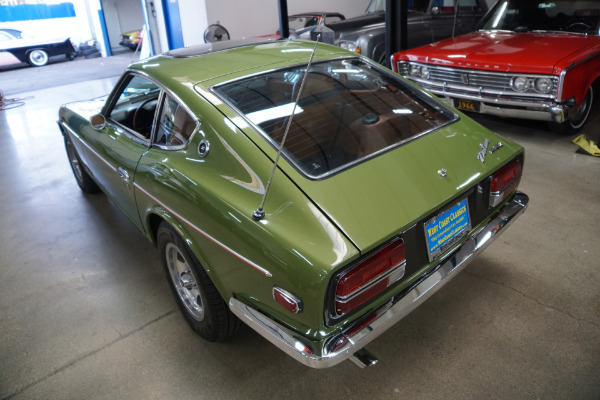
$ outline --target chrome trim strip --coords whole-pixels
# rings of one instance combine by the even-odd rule
[[[529,199],[524,193],[517,192],[512,200],[490,221],[476,231],[471,232],[466,240],[450,258],[444,259],[407,292],[394,299],[394,305],[385,311],[375,309],[374,313],[382,312],[379,316],[352,336],[346,338],[348,342],[340,349],[334,352],[328,353],[326,347],[329,340],[314,343],[287,328],[233,297],[229,301],[229,307],[235,315],[288,355],[307,366],[315,368],[325,368],[333,366],[351,357],[361,349],[407,315],[441,288],[470,263],[476,255],[482,251],[491,243],[526,210]],[[313,349],[312,345],[319,345],[319,349]],[[344,337],[340,335],[331,339]],[[390,306],[388,302],[383,308]]]
[[[269,271],[265,269],[241,255],[211,236],[207,233],[170,208],[163,203],[144,189],[136,182],[133,183],[134,187],[136,188],[156,203],[178,219],[203,236],[232,255],[268,277],[272,277],[272,275]]]
[[[566,73],[568,68],[566,68],[561,72],[558,85],[557,100],[563,100],[563,92],[565,79]]]

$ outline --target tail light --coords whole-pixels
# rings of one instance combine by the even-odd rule
[[[406,263],[404,242],[400,239],[395,241],[382,249],[373,255],[342,274],[340,276],[335,287],[335,315],[340,316],[353,310],[379,294],[403,277]]]
[[[504,200],[518,187],[522,173],[522,167],[520,161],[516,160],[499,170],[491,176],[490,185],[490,191],[489,206],[494,207],[501,203]]]
[[[301,299],[293,295],[289,292],[276,286],[272,288],[272,292],[274,299],[288,311],[297,314],[302,312],[303,305]]]

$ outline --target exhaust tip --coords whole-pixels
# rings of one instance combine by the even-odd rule
[[[374,355],[364,348],[354,353],[350,359],[354,364],[361,368],[369,367],[374,365],[379,361]]]

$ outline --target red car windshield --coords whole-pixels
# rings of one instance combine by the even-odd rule
[[[396,76],[359,58],[330,60],[313,64],[305,82],[284,146],[284,156],[298,169],[310,177],[317,178],[339,171],[360,161],[412,140],[445,124],[456,118],[455,114],[439,103]],[[235,81],[217,87],[213,90],[227,103],[245,117],[275,148],[279,147],[297,98],[306,66],[297,66]]]
[[[525,32],[546,31],[600,35],[600,0],[556,0],[552,1],[512,0],[504,0],[497,3],[492,11],[486,17],[482,25],[483,30],[505,30],[519,32]]]

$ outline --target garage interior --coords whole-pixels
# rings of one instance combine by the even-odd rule
[[[367,347],[380,359],[376,366],[362,370],[348,362],[322,371],[301,366],[245,325],[231,340],[216,344],[204,341],[189,329],[172,298],[156,250],[104,194],[83,195],[73,178],[56,121],[60,104],[108,94],[131,56],[123,53],[118,58],[82,60],[0,72],[0,87],[8,97],[26,98],[24,106],[0,112],[1,162],[0,182],[4,221],[0,242],[0,399],[60,399],[103,398],[186,399],[310,398],[379,399],[600,399],[600,200],[600,159],[578,152],[570,136],[559,136],[541,122],[471,115],[479,123],[526,148],[525,164],[520,189],[530,196],[529,210],[498,240],[443,289]],[[589,138],[600,137],[600,104],[596,103],[584,132]],[[74,67],[87,72],[75,81],[53,86]],[[23,91],[6,91],[9,82],[20,82]],[[45,88],[29,84],[48,81]]]

